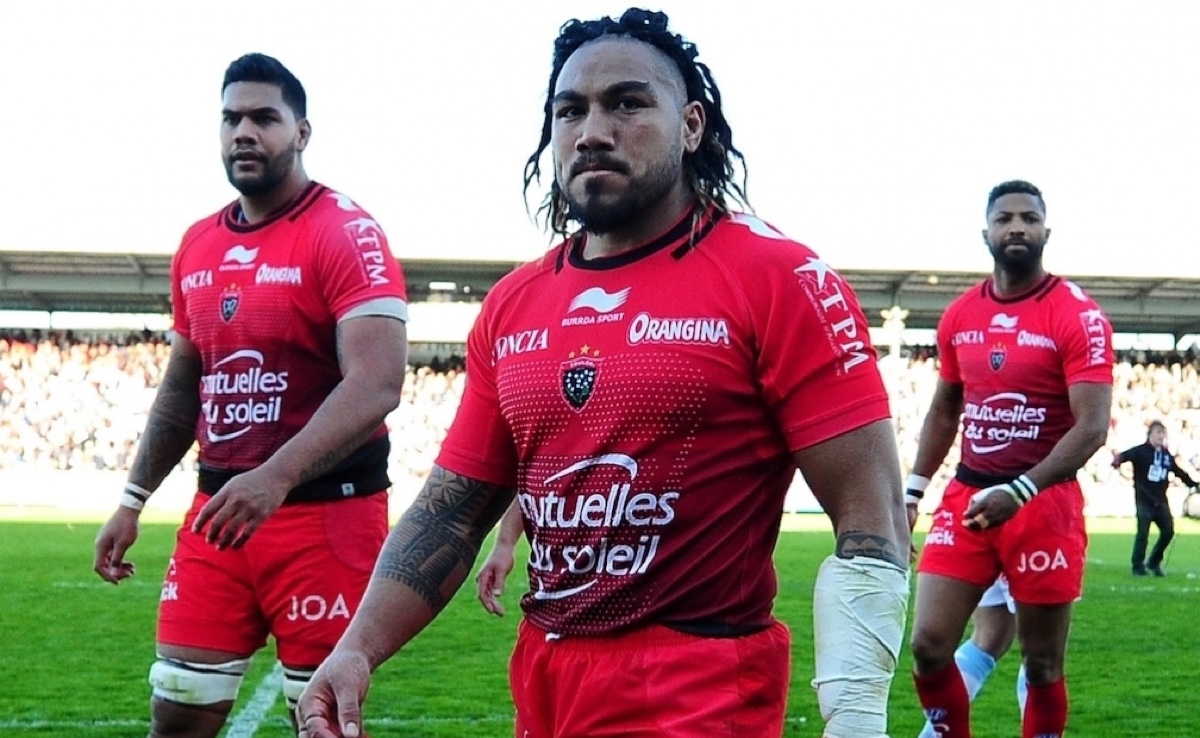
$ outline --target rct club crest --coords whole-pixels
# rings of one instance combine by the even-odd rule
[[[240,300],[240,289],[235,285],[231,285],[223,291],[220,297],[220,313],[223,320],[227,323],[231,322],[237,311]]]
[[[570,359],[562,363],[562,389],[564,398],[570,407],[580,412],[593,395],[599,371],[600,360],[594,357],[600,352],[584,345],[578,353],[571,352]]]
[[[989,363],[993,371],[999,371],[1005,362],[1006,356],[1006,347],[1000,343],[992,347],[989,356]]]

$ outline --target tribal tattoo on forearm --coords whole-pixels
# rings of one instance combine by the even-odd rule
[[[421,493],[391,532],[377,563],[375,575],[400,582],[414,589],[436,614],[445,606],[469,574],[484,539],[505,511],[513,496],[513,490],[467,478],[435,466]]]
[[[199,385],[202,369],[200,359],[177,355],[172,357],[151,407],[147,423],[139,443],[139,449],[132,464],[130,477],[135,483],[152,490],[156,488],[182,458],[195,441],[195,430],[200,411]]]
[[[901,553],[896,543],[886,536],[864,533],[860,531],[846,531],[837,537],[836,555],[841,558],[852,558],[859,556],[880,559],[894,564],[903,569],[908,568],[908,551]]]

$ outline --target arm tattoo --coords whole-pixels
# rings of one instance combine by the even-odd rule
[[[354,451],[364,444],[376,429],[372,427],[363,430],[335,448],[331,449],[314,459],[300,474],[297,486],[317,478],[331,470]]]
[[[147,423],[139,442],[139,447],[131,467],[130,477],[135,483],[152,490],[156,488],[188,451],[195,440],[195,430],[200,411],[199,385],[202,369],[200,359],[177,355],[172,357],[152,404]]]
[[[506,510],[514,491],[461,476],[435,465],[421,493],[390,534],[376,566],[375,575],[403,583],[415,590],[435,613],[443,609],[469,573],[484,539]]]
[[[836,555],[840,558],[852,558],[860,556],[880,559],[896,565],[902,569],[907,569],[907,552],[901,555],[895,542],[888,537],[854,531],[848,531],[837,536]]]

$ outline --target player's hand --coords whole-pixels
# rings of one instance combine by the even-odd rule
[[[361,707],[369,690],[371,673],[367,659],[360,653],[335,649],[315,672],[298,701],[296,709],[296,721],[299,728],[299,738],[358,738],[362,733]]]
[[[1006,483],[985,488],[972,495],[970,503],[964,514],[962,524],[973,530],[982,530],[999,525],[1015,516],[1021,506],[1010,487],[1012,483]]]
[[[193,532],[202,533],[208,527],[206,541],[220,549],[242,547],[253,534],[279,507],[290,490],[290,484],[274,476],[264,466],[233,477],[205,504],[196,517],[192,527]]]
[[[130,547],[136,542],[139,531],[138,520],[139,512],[121,505],[99,531],[94,543],[94,571],[104,580],[115,584],[135,574],[134,562],[124,560],[125,555]]]
[[[497,616],[505,616],[505,610],[499,599],[503,594],[505,582],[514,567],[514,547],[497,544],[492,550],[479,571],[476,577],[477,596],[485,611]]]

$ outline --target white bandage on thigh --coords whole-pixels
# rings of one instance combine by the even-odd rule
[[[208,705],[236,699],[243,677],[249,664],[250,659],[240,659],[218,664],[204,664],[164,658],[160,656],[150,668],[149,681],[156,697],[187,705]]]
[[[284,666],[282,670],[283,676],[282,691],[288,706],[289,710],[294,710],[302,693],[307,686],[314,672],[312,669],[295,669]]]
[[[904,634],[909,590],[908,571],[881,560],[864,557],[844,559],[831,555],[821,564],[814,587],[814,631],[816,668],[812,686],[816,689],[822,718],[826,721],[825,738],[886,738],[888,697]]]

